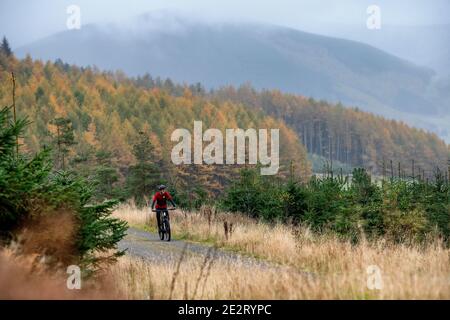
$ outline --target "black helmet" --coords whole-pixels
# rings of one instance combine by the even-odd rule
[[[159,185],[158,188],[160,190],[166,189],[166,186],[164,185]]]

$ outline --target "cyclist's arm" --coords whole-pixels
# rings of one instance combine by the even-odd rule
[[[169,201],[172,205],[174,207],[176,207],[175,202],[173,200],[172,196],[168,193],[167,192],[167,197]]]
[[[151,207],[152,211],[154,209],[156,201],[156,197],[154,195],[153,197]]]

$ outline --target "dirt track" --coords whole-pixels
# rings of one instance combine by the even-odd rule
[[[170,262],[177,261],[180,257],[186,246],[186,256],[193,256],[204,257],[210,250],[210,254],[214,254],[217,259],[228,261],[231,263],[236,262],[240,262],[250,266],[270,268],[278,267],[277,265],[256,259],[220,249],[215,250],[208,245],[177,240],[173,240],[169,242],[165,241],[161,241],[156,233],[151,233],[133,228],[130,228],[126,237],[119,244],[119,249],[126,249],[128,255],[139,257],[150,262]]]
[[[215,250],[208,245],[177,240],[173,240],[169,242],[160,240],[157,234],[144,231],[129,227],[127,236],[119,244],[119,249],[123,250],[126,249],[127,254],[133,256],[141,258],[152,263],[176,263],[180,258],[185,247],[186,247],[185,257],[198,257],[202,259],[209,253],[215,255],[215,259],[221,261],[221,263],[242,264],[251,268],[266,268],[270,270],[275,270],[288,269],[293,272],[297,272],[307,277],[313,277],[314,275],[310,273],[301,271],[297,269],[281,265],[220,249]]]

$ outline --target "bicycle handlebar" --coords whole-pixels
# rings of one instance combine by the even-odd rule
[[[174,207],[170,208],[159,209],[160,211],[165,210],[175,210],[178,208],[172,208]],[[157,209],[152,209],[152,212],[157,212]]]

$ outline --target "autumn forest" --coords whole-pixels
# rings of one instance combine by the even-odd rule
[[[152,160],[159,168],[160,175],[169,178],[177,170],[178,183],[185,184],[195,182],[210,190],[218,190],[230,180],[234,170],[204,165],[196,175],[189,166],[178,168],[170,163],[170,151],[174,143],[170,141],[170,133],[177,128],[191,128],[194,120],[202,120],[206,126],[222,128],[280,128],[281,176],[293,171],[296,176],[306,179],[311,173],[311,163],[307,162],[306,152],[317,155],[332,163],[340,162],[356,167],[363,167],[378,175],[411,175],[411,162],[415,162],[416,173],[430,178],[436,166],[444,168],[449,154],[449,147],[434,134],[410,127],[403,123],[342,106],[270,90],[256,91],[248,84],[238,88],[228,87],[207,91],[199,84],[192,85],[176,84],[169,79],[153,78],[149,75],[136,78],[127,78],[123,73],[102,72],[94,68],[82,68],[66,64],[59,60],[55,63],[33,60],[29,57],[23,60],[3,56],[0,62],[0,101],[2,105],[10,105],[12,101],[11,69],[15,71],[15,88],[17,112],[32,121],[22,142],[22,148],[34,153],[44,146],[55,148],[60,167],[67,166],[81,168],[88,175],[101,167],[108,166],[113,181],[119,184],[125,180],[131,166],[136,164],[136,156],[133,152],[133,146],[138,142],[141,135],[145,135],[151,143]],[[57,137],[58,132],[69,125],[74,136],[61,144]]]

